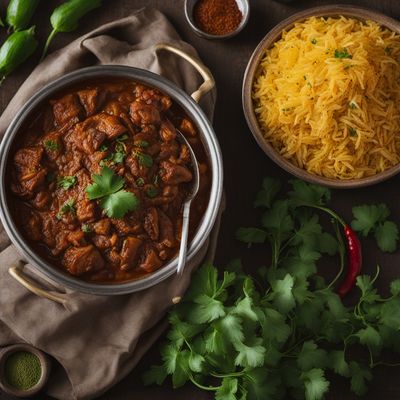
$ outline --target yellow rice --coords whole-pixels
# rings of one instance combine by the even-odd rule
[[[296,165],[314,174],[337,179],[351,179],[371,176],[396,165],[400,160],[400,36],[372,21],[362,22],[355,19],[342,17],[328,19],[312,17],[283,33],[282,38],[267,52],[260,65],[260,71],[254,83],[253,92],[256,113],[265,137],[279,153]]]

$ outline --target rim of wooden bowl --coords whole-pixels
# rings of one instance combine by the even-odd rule
[[[252,88],[259,64],[267,49],[271,48],[274,43],[281,38],[283,30],[287,30],[293,27],[295,23],[302,21],[312,16],[319,17],[333,17],[343,16],[355,18],[363,21],[372,20],[393,31],[400,34],[400,22],[399,22],[388,16],[370,9],[348,5],[333,5],[331,6],[320,6],[312,8],[296,13],[279,23],[267,33],[258,45],[252,54],[248,63],[244,76],[242,92],[242,100],[244,113],[249,127],[255,139],[264,152],[277,164],[292,175],[309,182],[333,188],[359,188],[379,183],[392,177],[400,172],[400,163],[387,170],[366,178],[346,180],[334,179],[312,174],[301,168],[296,166],[279,154],[264,137],[255,114],[252,97]]]

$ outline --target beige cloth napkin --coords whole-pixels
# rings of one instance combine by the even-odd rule
[[[67,300],[64,306],[36,296],[24,288],[8,275],[8,268],[22,258],[10,243],[1,226],[0,236],[0,346],[21,342],[28,342],[55,357],[64,369],[50,380],[47,392],[58,399],[87,399],[98,396],[124,377],[136,364],[165,328],[165,322],[160,322],[170,306],[172,297],[183,295],[189,284],[191,273],[207,255],[212,260],[219,224],[217,220],[213,233],[199,254],[187,265],[182,277],[173,276],[152,288],[130,295],[104,297],[83,294],[64,289],[42,277],[38,278],[38,273],[27,263],[25,270],[46,286],[64,292]],[[72,70],[93,64],[123,64],[147,69],[165,76],[190,94],[198,87],[200,80],[194,69],[185,61],[172,54],[155,54],[154,45],[161,42],[167,42],[183,49],[192,55],[198,56],[191,46],[181,41],[172,26],[160,12],[144,8],[127,17],[103,26],[83,36],[64,48],[52,54],[37,67],[21,87],[0,118],[0,134],[3,135],[12,118],[23,103],[43,85]],[[202,106],[211,119],[215,101],[215,90],[205,97]]]

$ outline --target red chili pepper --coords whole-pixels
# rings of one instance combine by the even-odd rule
[[[306,206],[313,208],[318,209],[325,212],[335,219],[339,224],[343,226],[344,234],[346,239],[348,258],[347,272],[345,277],[338,290],[338,295],[342,298],[355,286],[356,280],[361,271],[362,263],[362,257],[361,244],[356,233],[351,229],[337,213],[330,209],[325,207],[307,204],[302,204]]]
[[[347,244],[348,262],[347,274],[346,275],[338,290],[338,294],[342,299],[355,285],[357,276],[361,273],[362,260],[362,256],[361,245],[359,240],[356,234],[348,225],[344,225],[344,232]]]

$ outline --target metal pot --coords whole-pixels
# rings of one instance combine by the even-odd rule
[[[34,251],[29,244],[19,232],[12,218],[8,204],[6,182],[7,166],[13,142],[18,138],[19,130],[23,124],[42,102],[61,90],[81,82],[98,78],[119,77],[132,79],[136,81],[158,89],[167,94],[183,109],[196,125],[210,162],[212,173],[212,179],[209,203],[195,235],[189,246],[187,258],[189,262],[202,247],[207,239],[217,217],[221,201],[223,180],[222,157],[216,136],[210,123],[197,103],[203,95],[214,87],[214,80],[209,70],[195,59],[186,53],[170,45],[161,44],[156,46],[156,50],[170,51],[182,57],[192,64],[205,80],[197,91],[190,96],[171,82],[161,76],[145,70],[126,66],[98,66],[81,69],[68,74],[47,85],[34,96],[28,100],[15,117],[8,128],[0,146],[0,217],[6,231],[12,242],[34,267],[49,278],[65,287],[82,292],[99,295],[117,295],[130,293],[142,290],[157,284],[175,273],[177,266],[177,258],[172,260],[161,268],[153,273],[140,279],[116,284],[96,284],[77,279],[53,266]],[[25,276],[20,266],[10,267],[10,273],[22,284],[30,290],[37,294],[61,302],[65,301],[60,297],[40,287]]]

